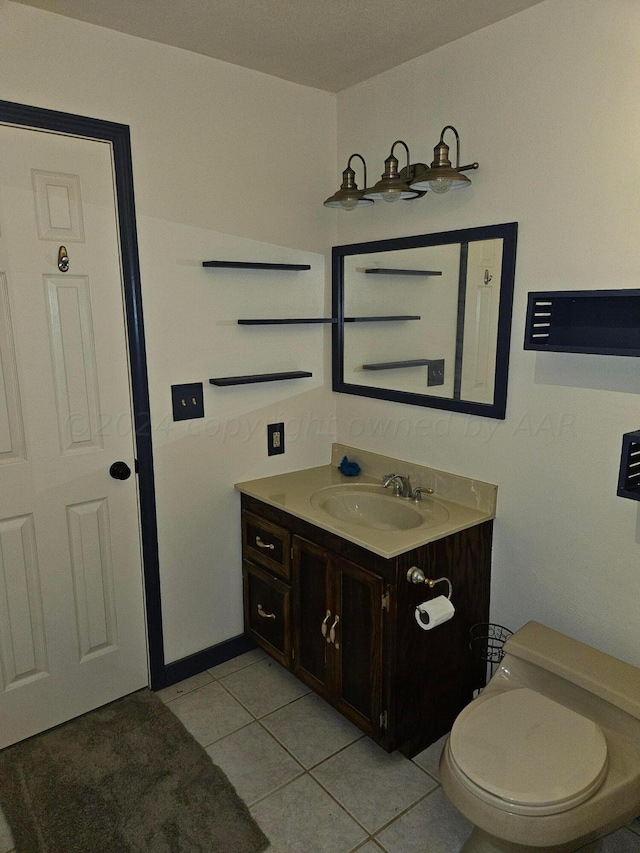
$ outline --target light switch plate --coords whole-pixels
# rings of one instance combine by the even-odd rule
[[[434,360],[431,360],[427,367],[427,386],[436,386],[444,384],[445,360],[443,359],[438,359]]]
[[[204,417],[203,388],[203,383],[188,383],[190,384],[174,385],[171,386],[173,411],[173,420],[176,421]]]

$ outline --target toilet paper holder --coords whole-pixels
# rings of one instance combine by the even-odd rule
[[[412,583],[417,584],[424,583],[432,589],[437,583],[444,582],[448,585],[448,599],[451,600],[452,594],[452,585],[450,580],[446,577],[442,577],[435,579],[426,578],[425,573],[419,568],[413,565],[407,572],[407,580]]]

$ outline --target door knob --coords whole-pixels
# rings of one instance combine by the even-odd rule
[[[115,461],[110,467],[109,472],[112,478],[120,480],[127,480],[131,475],[131,470],[125,461]]]
[[[58,256],[58,267],[61,272],[67,272],[69,269],[69,259],[67,251],[64,246],[60,246]]]

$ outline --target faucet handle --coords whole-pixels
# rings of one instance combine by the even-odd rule
[[[422,500],[422,494],[433,494],[435,489],[428,487],[422,487],[418,486],[413,490],[412,495],[413,499],[417,502]]]

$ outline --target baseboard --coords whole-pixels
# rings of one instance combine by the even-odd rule
[[[164,670],[164,684],[160,685],[151,684],[153,690],[157,690],[171,685],[204,671],[253,649],[255,645],[243,634],[179,660],[165,665]]]

